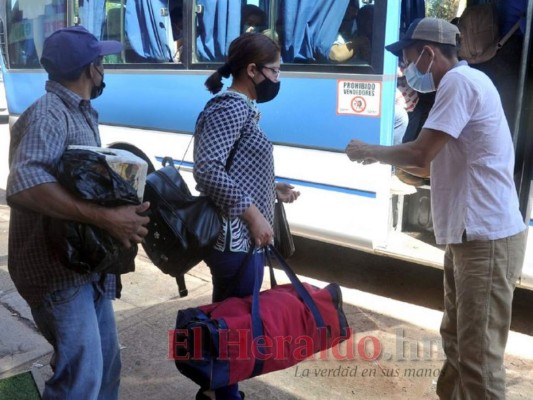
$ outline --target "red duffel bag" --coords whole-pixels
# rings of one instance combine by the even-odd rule
[[[217,389],[262,374],[287,368],[345,340],[351,335],[342,306],[342,297],[339,285],[332,283],[321,289],[300,281],[286,262],[273,247],[265,250],[266,255],[273,254],[290,280],[291,284],[275,286],[260,293],[261,282],[256,278],[253,295],[245,298],[230,298],[218,303],[178,311],[176,328],[169,336],[170,357],[174,359],[179,371],[205,389]]]

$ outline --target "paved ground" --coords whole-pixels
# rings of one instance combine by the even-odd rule
[[[288,369],[243,382],[240,388],[247,393],[247,399],[362,399],[366,400],[379,399],[435,399],[435,380],[442,362],[442,353],[438,332],[441,312],[357,290],[343,288],[344,308],[350,325],[354,331],[354,340],[336,348],[325,357],[306,361]],[[190,296],[179,299],[174,279],[160,272],[141,253],[137,259],[137,271],[123,278],[123,297],[115,302],[123,360],[121,399],[136,400],[193,399],[198,387],[179,373],[167,356],[168,348],[167,331],[173,327],[178,309],[209,303],[211,290],[209,270],[203,265],[196,267],[186,276]],[[29,310],[14,288],[7,271],[7,233],[9,221],[9,208],[5,205],[6,151],[8,142],[6,125],[0,128],[0,379],[24,371],[33,370],[40,385],[51,373],[49,366],[51,348],[35,329]],[[533,390],[533,339],[529,336],[512,332],[506,363],[508,373],[509,399],[529,399]],[[381,351],[379,362],[371,362],[364,358],[375,353],[378,347]],[[321,286],[325,283],[302,277],[305,280]],[[277,273],[278,280],[283,281],[283,274]]]

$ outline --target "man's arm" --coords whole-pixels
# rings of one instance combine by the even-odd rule
[[[10,205],[21,207],[50,217],[94,225],[103,229],[122,243],[128,249],[132,243],[140,243],[148,232],[144,226],[149,222],[149,218],[138,214],[145,212],[150,207],[148,202],[135,206],[103,207],[78,199],[57,183],[45,183],[22,191],[8,197],[8,201]]]
[[[377,162],[393,165],[415,175],[425,177],[429,176],[430,166],[431,162],[448,142],[452,137],[444,132],[437,130],[423,128],[418,137],[415,141],[410,142],[394,146],[371,145],[357,140],[352,140],[348,145],[345,150],[350,160],[360,162],[367,164]]]

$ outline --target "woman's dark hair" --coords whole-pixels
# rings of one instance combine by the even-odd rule
[[[280,46],[269,37],[261,33],[244,33],[231,42],[229,49],[226,63],[218,69],[205,81],[205,85],[212,94],[218,93],[223,88],[222,77],[227,78],[231,75],[235,77],[250,64],[263,65],[270,63],[275,62],[280,52]]]

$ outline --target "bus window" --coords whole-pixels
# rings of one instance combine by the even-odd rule
[[[124,46],[123,54],[105,57],[104,63],[157,63],[172,62],[178,47],[173,37],[168,0],[140,0],[126,4],[126,0],[101,0],[97,1],[77,0],[74,4],[73,11],[75,16],[74,23],[82,25],[99,39],[108,39],[121,41]],[[9,68],[40,68],[39,62],[45,38],[57,29],[67,26],[66,0],[12,0],[7,11],[7,19],[9,28],[7,40],[8,44]],[[183,0],[172,0],[171,4],[181,4]]]
[[[343,63],[367,65],[371,62],[373,29],[374,22],[373,1],[347,0],[269,0],[259,0],[216,2],[198,0],[196,14],[196,62],[223,61],[231,41],[243,32],[261,32],[268,35],[280,44],[283,64],[322,64]],[[337,50],[332,58],[331,51],[341,49],[342,57]]]
[[[125,23],[125,8],[120,4],[108,2],[106,9],[106,15],[102,39],[105,40],[115,40],[125,44],[125,31],[124,27]],[[125,50],[123,50],[121,54],[113,54],[104,57],[104,63],[121,63],[125,62]]]
[[[240,35],[241,17],[241,10],[242,4],[240,0],[233,0],[212,2],[207,0],[198,0],[196,12],[196,52],[195,56],[196,60],[201,62],[212,61],[216,61],[223,62],[231,41]]]
[[[123,0],[114,0],[86,1],[78,0],[79,8],[78,22],[94,34],[97,38],[105,40],[116,40],[121,41],[124,47],[122,54],[108,56],[104,59],[104,63],[164,63],[173,61],[173,56],[176,52],[176,46],[173,36],[168,0],[140,0],[127,3]]]
[[[332,62],[345,63],[356,63],[360,62],[369,63],[371,60],[371,52],[373,35],[374,17],[374,5],[368,4],[359,9],[358,1],[350,1],[344,16],[336,39],[330,49],[329,58]]]
[[[300,0],[296,1],[281,1],[279,5],[279,13],[281,21],[278,25],[280,31],[283,63],[328,63],[330,50],[336,39],[343,19],[351,0],[325,0],[321,2],[317,2],[310,0]]]
[[[39,60],[42,53],[44,39],[54,31],[62,27],[66,26],[66,16],[64,10],[66,9],[65,0],[36,0],[28,1],[19,0],[15,1],[11,1],[10,6],[7,11],[7,19],[9,28],[7,38],[9,62],[9,67],[14,68],[40,68]]]
[[[182,62],[183,54],[183,34],[184,30],[183,19],[183,1],[179,0],[170,3],[170,15],[172,30],[172,39],[174,43],[172,48],[173,58],[174,61],[180,63]]]

